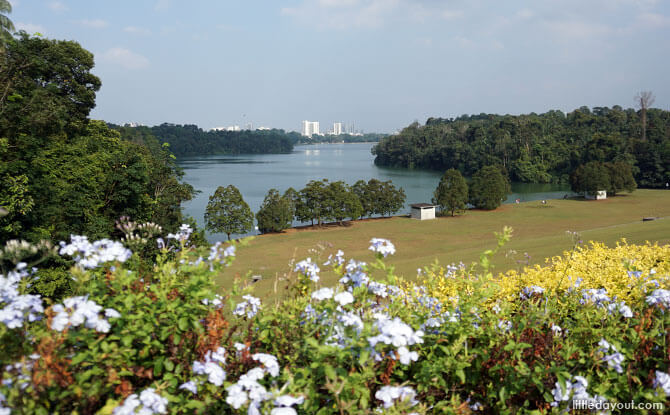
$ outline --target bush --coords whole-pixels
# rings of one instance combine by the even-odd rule
[[[633,290],[648,290],[624,302],[606,289],[586,289],[575,281],[564,290],[549,285],[524,287],[514,295],[498,294],[501,280],[490,273],[490,258],[509,238],[508,231],[499,236],[498,248],[484,252],[478,267],[452,267],[440,273],[430,271],[423,286],[400,281],[383,259],[396,252],[389,240],[371,239],[372,259],[369,263],[347,260],[341,251],[323,264],[307,259],[296,264],[281,301],[263,303],[238,286],[221,296],[216,294],[212,278],[231,262],[235,246],[218,244],[204,252],[189,246],[190,228],[186,226],[170,238],[151,271],[138,272],[127,248],[109,240],[90,243],[80,236],[61,248],[60,254],[74,257],[77,265],[70,270],[76,296],[54,304],[22,293],[31,270],[22,264],[2,278],[0,312],[0,364],[5,368],[0,385],[0,406],[19,414],[97,414],[154,413],[201,414],[256,413],[307,414],[376,413],[389,414],[462,413],[559,413],[566,410],[572,398],[608,401],[666,403],[670,392],[666,346],[670,304],[669,276],[652,256],[668,254],[655,248],[628,249],[632,274],[622,272]],[[335,287],[322,287],[319,282],[320,266],[330,265],[341,278]],[[594,265],[580,268],[585,281],[596,281],[601,270],[593,256]],[[446,297],[443,280],[462,285],[463,289]],[[657,287],[645,283],[652,265]]]

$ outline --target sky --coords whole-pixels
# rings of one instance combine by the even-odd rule
[[[428,117],[454,117],[464,114],[495,113],[503,114],[540,113],[554,109],[568,112],[585,105],[635,107],[633,98],[638,91],[653,91],[657,108],[670,109],[670,0],[257,0],[253,1],[225,0],[9,0],[15,10],[9,16],[17,28],[54,39],[75,40],[96,56],[94,72],[103,82],[91,117],[121,124],[131,122],[154,126],[163,122],[196,124],[203,128],[249,124],[300,131],[302,120],[320,121],[322,133],[338,121],[353,125],[359,131],[391,133],[417,120],[423,124]]]

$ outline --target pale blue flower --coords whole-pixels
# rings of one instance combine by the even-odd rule
[[[245,316],[245,314],[247,318],[252,318],[258,313],[261,303],[259,298],[248,295],[241,297],[246,300],[237,304],[234,314],[240,316]]]
[[[380,238],[372,238],[370,242],[371,244],[369,250],[380,254],[386,257],[390,254],[395,254],[395,248],[393,244],[389,240]]]
[[[270,375],[274,377],[278,376],[280,369],[277,359],[275,356],[268,354],[261,353],[257,353],[252,355],[252,359],[259,362],[263,365]]]
[[[65,255],[72,256],[79,267],[86,269],[90,269],[95,268],[105,263],[117,261],[124,262],[132,256],[132,252],[126,248],[119,242],[112,241],[108,239],[102,239],[91,244],[88,240],[86,236],[71,235],[71,243],[67,244],[61,240],[60,245],[60,255]]]
[[[342,306],[344,306],[350,304],[354,302],[354,298],[352,294],[348,292],[344,292],[338,293],[338,294],[334,296],[334,300]]]
[[[411,387],[384,386],[375,393],[375,398],[383,402],[384,408],[388,409],[394,405],[396,400],[405,401],[411,406],[418,404],[418,401],[415,399],[416,393]]]
[[[306,258],[308,259],[298,262],[295,267],[293,271],[300,272],[309,278],[312,282],[319,282],[319,275],[320,269],[316,263],[312,262],[311,258]]]
[[[657,289],[652,292],[652,294],[646,297],[646,302],[650,305],[662,306],[666,309],[670,309],[670,291],[663,289]]]
[[[661,387],[666,397],[670,395],[670,375],[664,372],[656,371],[655,374],[654,384],[653,385],[655,389]]]
[[[197,387],[196,383],[192,380],[186,382],[179,386],[179,389],[187,390],[194,394],[197,394]]]
[[[319,290],[312,293],[312,298],[318,301],[322,301],[323,300],[332,298],[334,294],[334,290],[331,288],[323,288]]]
[[[411,352],[404,346],[397,348],[398,358],[398,360],[404,365],[408,365],[413,361],[417,361],[419,357],[418,353],[415,351]]]

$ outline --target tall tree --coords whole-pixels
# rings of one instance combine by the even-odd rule
[[[499,166],[485,166],[474,175],[470,187],[470,203],[480,209],[491,210],[495,209],[501,205],[506,196],[510,191],[510,185],[506,177],[503,175]]]
[[[398,212],[404,205],[406,198],[406,196],[403,188],[396,188],[393,184],[391,180],[382,182],[381,196],[378,200],[380,201],[380,214],[390,216],[393,214]]]
[[[211,231],[225,233],[230,241],[231,234],[236,233],[238,234],[245,233],[251,230],[253,226],[253,214],[247,203],[243,199],[241,194],[235,186],[231,185],[225,187],[219,186],[213,195],[209,197],[209,201],[206,209],[205,216],[206,228]]]
[[[587,193],[594,196],[598,191],[611,189],[611,183],[609,170],[604,163],[597,161],[592,161],[579,166],[571,175],[570,180],[572,190],[577,193]]]
[[[0,51],[4,51],[4,41],[11,36],[15,29],[14,25],[7,15],[12,12],[12,7],[8,0],[0,0]]]
[[[441,179],[434,193],[433,203],[439,206],[441,211],[450,212],[453,217],[456,211],[462,211],[466,209],[468,198],[468,187],[466,181],[458,170],[454,169],[448,169]]]
[[[298,221],[305,222],[311,220],[313,226],[315,219],[319,227],[323,222],[323,220],[327,213],[326,209],[328,194],[328,182],[327,178],[322,180],[312,180],[299,192],[300,196],[299,202],[296,211],[296,217]]]
[[[363,209],[361,205],[360,200],[348,185],[341,181],[334,182],[331,182],[328,187],[328,195],[326,207],[327,211],[327,215],[329,219],[333,219],[341,223],[347,217],[354,219],[360,216]]]
[[[647,111],[650,106],[654,104],[655,98],[651,91],[642,91],[635,95],[635,100],[636,104],[640,110],[641,114],[642,130],[642,140],[646,140],[647,115]]]
[[[275,189],[270,189],[263,202],[256,216],[258,227],[261,233],[276,232],[280,232],[290,227],[293,217],[291,203],[287,198],[281,196],[279,192]]]

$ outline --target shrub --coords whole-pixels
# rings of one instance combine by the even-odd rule
[[[490,273],[490,259],[509,237],[508,230],[499,236],[498,248],[483,253],[478,267],[452,267],[425,280],[436,284],[413,285],[398,279],[383,258],[396,252],[390,240],[371,239],[374,256],[369,264],[346,258],[341,250],[322,264],[309,259],[296,263],[281,301],[264,302],[237,285],[223,296],[215,294],[212,277],[230,263],[236,246],[218,244],[205,251],[189,246],[190,228],[185,225],[164,247],[151,270],[138,271],[128,249],[115,241],[90,242],[81,236],[62,246],[59,254],[73,257],[74,296],[54,303],[23,293],[31,270],[22,262],[1,278],[0,315],[0,363],[4,369],[0,386],[0,412],[9,407],[14,414],[119,414],[132,413],[223,414],[232,413],[287,414],[306,413],[459,414],[481,411],[488,413],[561,413],[574,400],[665,403],[670,393],[667,354],[670,295],[665,265],[651,262],[657,248],[628,249],[632,274],[624,273],[634,291],[647,285],[647,293],[624,302],[603,287],[587,289],[575,282],[564,290],[549,286],[525,286],[514,295],[499,295],[501,280]],[[331,266],[341,278],[334,288],[320,285],[320,266]],[[643,283],[636,272],[649,265],[655,267],[658,287]],[[447,297],[438,280],[462,281],[463,289]],[[600,267],[583,265],[584,281],[597,280]]]

